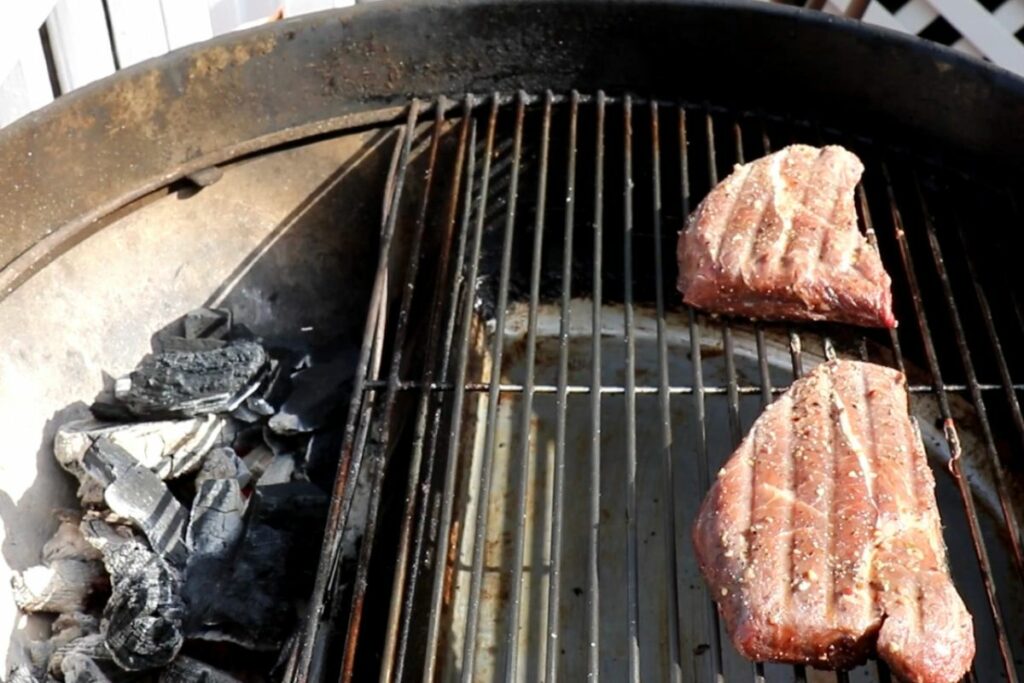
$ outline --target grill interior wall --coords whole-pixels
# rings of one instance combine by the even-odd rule
[[[414,680],[482,675],[464,667],[463,637],[453,641],[452,623],[472,634],[479,624],[453,608],[478,604],[490,552],[463,536],[473,523],[455,501],[480,499],[480,469],[499,448],[520,450],[525,427],[548,431],[557,455],[565,427],[557,422],[593,419],[593,344],[562,332],[530,349],[528,335],[513,346],[502,341],[509,311],[547,310],[559,322],[591,325],[593,312],[603,311],[602,331],[612,319],[651,322],[653,329],[600,341],[600,412],[621,411],[622,420],[604,429],[624,430],[623,452],[600,452],[601,486],[631,487],[630,467],[642,478],[673,469],[675,572],[692,565],[689,528],[708,481],[762,408],[799,373],[830,353],[906,368],[917,416],[932,415],[933,453],[950,452],[941,430],[956,430],[966,449],[948,470],[934,460],[946,533],[954,577],[974,616],[979,648],[973,680],[1016,680],[1023,648],[1018,493],[1024,430],[1018,405],[1024,361],[1011,352],[1024,341],[1024,325],[1002,239],[1022,221],[1005,188],[981,184],[885,144],[849,139],[815,125],[638,100],[509,95],[476,100],[435,105],[416,103],[396,147],[384,212],[395,233],[386,255],[388,295],[370,317],[363,401],[350,415],[351,466],[362,466],[371,490],[369,525],[353,600],[349,585],[334,604],[336,665],[347,680]],[[785,326],[713,321],[683,308],[675,289],[675,243],[685,217],[733,164],[794,142],[840,142],[861,156],[867,168],[857,208],[875,233],[885,266],[893,277],[898,331],[892,334],[826,325]],[[600,509],[599,562],[635,563],[635,586],[595,585],[584,576],[562,577],[558,604],[579,600],[549,635],[548,613],[529,614],[545,637],[511,644],[557,654],[525,672],[508,652],[505,624],[497,624],[493,651],[474,658],[494,663],[494,679],[573,678],[557,651],[586,652],[585,664],[616,680],[664,670],[675,680],[822,680],[799,667],[750,665],[738,657],[716,623],[702,582],[692,574],[674,577],[679,600],[657,613],[641,610],[650,579],[629,545],[658,544],[666,557],[665,519],[646,520],[650,501],[633,501],[637,509]],[[587,642],[597,614],[587,607],[596,598],[623,601],[622,617],[640,619],[636,627],[599,624],[596,648]],[[564,470],[564,506],[589,507],[593,470]],[[633,434],[632,409],[671,422],[681,406],[706,420]],[[491,480],[517,505],[519,452]],[[823,680],[889,680],[884,667],[873,663]],[[506,528],[498,554],[513,568],[524,531]],[[522,570],[486,580],[502,600],[513,599]],[[544,501],[531,500],[548,526],[540,546],[551,542],[554,493]],[[501,443],[491,417],[512,418],[513,444]],[[466,602],[452,601],[460,570],[471,575]],[[677,332],[703,341],[688,350],[666,339]],[[651,619],[664,622],[658,648],[646,638]],[[630,374],[630,336],[634,355],[654,353]],[[621,534],[621,554],[609,554],[608,533]],[[769,363],[767,353],[782,348],[789,363]],[[574,307],[564,315],[566,271]],[[497,372],[488,367],[498,349],[505,356]],[[600,273],[595,277],[595,246],[600,246]],[[609,642],[611,632],[627,634],[623,642]],[[638,527],[658,532],[639,539]],[[748,353],[737,364],[737,343]],[[534,443],[525,456],[540,458]]]

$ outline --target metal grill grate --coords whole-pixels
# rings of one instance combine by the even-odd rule
[[[895,149],[808,124],[601,93],[594,95],[514,94],[410,104],[404,126],[398,128],[382,219],[380,260],[347,428],[340,475],[317,589],[324,599],[293,665],[294,678],[315,680],[339,666],[342,680],[581,680],[819,680],[809,669],[747,663],[734,653],[694,567],[688,529],[712,472],[737,444],[757,413],[814,363],[838,355],[888,364],[907,372],[916,414],[935,437],[928,450],[948,460],[948,477],[938,471],[939,495],[955,579],[975,619],[980,652],[968,680],[1019,680],[1024,567],[1014,480],[1021,468],[1024,425],[1018,399],[1022,361],[1003,351],[1024,340],[1024,320],[991,230],[975,231],[977,224],[1012,225],[1020,221],[1007,193]],[[858,211],[893,278],[900,329],[889,333],[821,325],[794,327],[711,320],[682,307],[674,287],[676,232],[698,200],[737,164],[795,141],[843,143],[864,158],[868,170],[857,195]],[[364,503],[369,513],[358,559],[341,558],[341,531]],[[884,665],[873,663],[820,680],[890,680]]]

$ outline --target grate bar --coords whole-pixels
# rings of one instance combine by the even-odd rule
[[[570,106],[566,199],[566,214],[564,226],[561,314],[559,343],[558,400],[550,546],[550,567],[548,593],[545,663],[546,683],[556,683],[558,671],[558,650],[563,511],[565,488],[565,472],[568,386],[569,326],[574,226],[577,140],[579,103],[577,92],[573,91]],[[545,113],[545,138],[542,144],[541,187],[546,185],[547,154],[552,98],[550,90],[547,94]],[[538,211],[538,226],[542,225],[542,211]],[[542,202],[544,189],[540,189],[538,202]]]
[[[633,233],[634,229],[632,148],[633,142],[632,99],[628,94],[623,100],[624,152],[624,225],[623,234],[624,292],[624,340],[626,359],[625,383],[626,441],[627,599],[629,677],[631,681],[640,681],[639,643],[639,607],[638,600],[639,588],[637,510],[636,493],[636,469],[637,465],[636,436],[635,350],[633,298]]]
[[[1018,513],[1010,499],[1006,479],[1006,473],[996,446],[985,402],[977,387],[977,378],[966,336],[935,227],[919,181],[915,175],[914,183],[917,196],[920,204],[934,264],[939,277],[949,315],[952,322],[957,347],[971,391],[971,397],[981,428],[990,462],[995,473],[998,496],[1009,535],[1018,577],[1024,580],[1024,558],[1021,547],[1021,534],[1018,522]]]
[[[362,620],[364,603],[369,581],[369,566],[373,551],[390,437],[390,426],[398,393],[397,387],[409,329],[409,319],[421,257],[423,238],[443,121],[443,109],[440,105],[435,108],[435,119],[432,132],[425,186],[419,215],[416,222],[396,326],[387,387],[380,418],[376,422],[376,437],[370,453],[370,490],[367,523],[361,544],[343,656],[342,681],[348,683],[354,675],[355,656]],[[398,218],[400,200],[409,165],[411,143],[415,134],[419,103],[415,99],[410,107],[410,124],[407,141],[410,147],[403,150],[403,157],[400,163],[389,218],[393,231]]]
[[[460,383],[456,385],[452,401],[452,423],[450,431],[437,540],[435,568],[431,591],[431,604],[427,631],[425,664],[422,677],[423,683],[432,683],[435,678],[446,580],[449,576],[448,567],[449,559],[447,549],[452,531],[452,521],[465,400],[465,381],[468,370],[473,302],[479,267],[483,227],[486,210],[490,173],[499,105],[495,97],[489,112],[482,169],[480,198],[473,233],[469,271],[464,281],[467,285],[460,318],[462,325],[456,362]],[[466,221],[472,209],[473,183],[475,167],[476,123],[472,122],[471,127],[464,214]]]
[[[693,393],[695,409],[698,417],[697,424],[697,444],[699,456],[696,465],[700,489],[706,493],[710,486],[705,390],[703,384],[703,367],[701,331],[697,313],[692,307],[688,307],[689,326],[693,364]],[[713,656],[711,663],[715,683],[725,683],[720,618],[716,607],[706,587],[702,582],[701,590],[707,597],[707,622]],[[682,215],[690,215],[689,196],[690,198],[689,179],[688,145],[686,123],[686,110],[679,106],[679,130],[681,165]]]
[[[776,392],[772,385],[767,358],[767,345],[762,324],[756,324],[755,329],[763,409],[773,402]],[[801,345],[800,338],[794,330],[789,330],[792,374],[793,382],[802,377],[802,359],[800,351]],[[741,164],[745,162],[742,128],[737,121],[735,128],[737,155],[737,162]],[[796,663],[793,667],[793,674],[795,683],[806,683],[806,670],[804,665]],[[771,154],[771,141],[762,124],[761,133],[762,148],[765,155]],[[791,546],[789,557],[793,555]],[[792,546],[792,536],[790,540]]]
[[[881,167],[886,186],[894,236],[898,245],[904,272],[910,289],[911,299],[922,338],[930,373],[935,384],[935,392],[944,422],[944,431],[951,455],[949,468],[958,486],[969,526],[981,576],[985,589],[1007,680],[1014,683],[1018,680],[1000,608],[996,599],[990,560],[984,543],[972,494],[959,462],[961,451],[957,430],[945,391],[935,347],[926,315],[913,261],[907,241],[900,211],[896,201],[892,182],[887,164],[883,163]]]
[[[606,104],[605,92],[598,90],[596,102],[593,263],[592,344],[591,351],[592,357],[590,403],[592,424],[591,439],[589,506],[590,517],[588,526],[586,580],[586,602],[588,645],[588,680],[597,683],[600,673],[600,634],[599,551],[601,466],[601,427],[602,365],[601,346],[602,316],[604,192]]]
[[[459,385],[463,391],[476,393],[490,391],[490,383],[468,382],[461,385],[445,381],[425,383],[419,380],[400,382],[399,391],[429,390],[438,393],[451,392]],[[946,383],[943,388],[947,394],[967,394],[974,388],[984,392],[1005,392],[1004,384],[978,382],[976,387],[961,383]],[[790,352],[802,370],[802,341],[798,334],[791,337]],[[681,385],[670,384],[666,389],[670,395],[691,395],[697,390],[694,384]],[[636,395],[658,395],[663,390],[660,385],[637,384],[634,388]],[[736,390],[739,395],[754,395],[763,393],[763,385],[737,384]],[[500,393],[523,393],[525,389],[524,383],[502,382],[498,385]],[[936,392],[933,384],[909,384],[907,388],[910,394],[930,394]],[[558,384],[534,384],[534,394],[557,394],[560,390]],[[608,385],[600,386],[599,391],[602,395],[623,395],[626,391],[625,385]],[[579,384],[568,384],[565,391],[570,394],[589,394],[594,390],[591,385]],[[702,388],[705,395],[725,395],[731,390],[729,386],[709,385]],[[387,380],[367,380],[364,384],[364,392],[387,387]],[[773,386],[770,392],[775,396],[789,391],[789,386]],[[1010,391],[1024,391],[1024,383],[1010,384]]]
[[[726,394],[728,411],[729,430],[733,449],[737,448],[743,436],[739,412],[739,394],[735,358],[732,326],[728,321],[724,321],[721,329],[727,380]],[[705,111],[706,132],[708,144],[708,166],[710,187],[715,187],[719,181],[719,176],[715,146],[714,122],[710,111]],[[764,672],[763,663],[756,661],[753,665],[753,680],[757,683],[764,683]]]
[[[659,405],[661,413],[661,444],[664,473],[664,491],[665,509],[663,519],[664,526],[666,571],[671,580],[669,584],[669,609],[665,611],[668,624],[669,646],[668,650],[670,678],[673,682],[682,681],[681,656],[684,646],[681,636],[681,611],[680,598],[682,578],[677,565],[676,526],[676,497],[671,428],[672,424],[671,407],[671,397],[668,391],[669,381],[668,355],[664,285],[664,257],[662,251],[662,204],[659,108],[657,103],[653,101],[650,105],[652,150],[652,197],[654,242],[655,284],[659,385]]]
[[[359,463],[353,460],[354,453],[361,460],[362,444],[357,437],[357,423],[365,424],[372,410],[373,392],[364,395],[364,385],[371,375],[376,377],[379,370],[387,288],[387,261],[395,227],[392,199],[401,180],[398,176],[398,166],[408,163],[418,112],[418,102],[414,100],[410,105],[404,129],[397,137],[386,184],[382,216],[381,247],[354,379],[353,395],[357,399],[350,402],[336,480],[330,507],[312,597],[316,607],[310,610],[303,633],[299,666],[294,669],[297,681],[319,680],[322,676],[328,631],[327,625],[333,621],[340,607],[335,599],[336,573],[340,558],[342,529],[348,517],[356,482],[349,486],[349,472],[358,471]]]
[[[995,326],[993,314],[989,301],[978,275],[977,267],[964,231],[964,221],[958,216],[957,225],[957,232],[962,251],[965,255],[965,260],[986,331],[997,365],[1007,404],[1010,408],[1013,421],[1024,446],[1024,419],[1016,392],[1016,385],[1012,381],[1007,359]],[[1020,314],[1015,295],[1010,291],[1017,317],[1022,330],[1024,330],[1024,320],[1020,320]]]
[[[476,126],[472,119],[471,103],[467,98],[464,102],[464,113],[456,166],[457,176],[465,169],[465,185],[460,222],[457,254],[452,277],[451,295],[448,304],[449,312],[445,327],[441,366],[441,377],[447,378],[451,363],[460,297],[464,282],[462,278],[472,211],[472,193],[475,164]],[[423,514],[418,516],[415,546],[405,610],[407,616],[402,628],[401,648],[395,679],[403,681],[404,658],[407,647],[412,620],[418,574],[421,565],[428,569],[431,564],[436,572],[444,573],[446,555],[440,551],[444,547],[438,546],[431,555],[429,545],[423,545],[430,505],[430,484],[433,480],[433,472],[442,422],[443,402],[437,401],[434,407],[429,446],[430,452],[421,490]],[[457,177],[449,203],[449,224],[454,221],[459,205],[459,185]],[[443,277],[446,269],[442,268],[438,277]],[[468,133],[468,148],[466,139]]]
[[[505,332],[505,319],[508,299],[515,220],[517,206],[525,110],[525,99],[521,93],[517,96],[515,108],[515,127],[512,156],[512,170],[508,193],[508,205],[504,230],[498,299],[496,307],[496,331],[491,351],[493,360],[490,379],[482,463],[478,492],[478,504],[474,532],[473,556],[466,621],[467,627],[463,648],[462,671],[462,682],[469,683],[472,679],[476,654],[476,643],[479,627],[480,598],[483,580],[483,563],[490,506],[485,501],[491,488],[496,445],[497,417]],[[482,210],[479,216],[482,222],[484,214]]]
[[[552,108],[550,93],[545,99],[543,114],[537,203],[531,266],[528,330],[525,365],[527,372],[520,429],[521,443],[517,489],[515,494],[516,508],[513,559],[509,590],[510,594],[506,646],[507,654],[505,680],[517,681],[519,629],[519,618],[523,577],[527,484],[531,452],[531,422],[534,393],[538,306],[545,224],[545,214]],[[566,238],[566,262],[571,263],[571,224],[567,224]],[[562,307],[562,328],[566,344],[568,340],[567,307]],[[566,349],[562,347],[560,357],[560,378],[564,380],[561,369],[563,363],[567,366]],[[564,425],[559,444],[564,455]],[[564,409],[559,418],[564,424]]]
[[[420,480],[430,482],[436,442],[430,442],[426,472],[422,473],[432,392],[421,387],[416,415],[412,451],[395,572],[391,594],[392,598],[385,640],[380,679],[382,683],[402,678],[415,587],[420,562],[409,562],[410,551],[413,558],[419,558],[422,547],[422,529],[426,514],[420,515],[412,550],[409,544],[413,535],[412,523],[417,506],[425,510],[428,502],[425,496],[418,497]],[[429,385],[434,379],[445,293],[443,284],[448,272],[467,142],[470,113],[466,111],[460,125],[459,140],[452,174],[453,178],[433,290],[429,328],[427,355],[423,367],[423,385]],[[436,155],[440,134],[441,114],[445,108],[445,101],[442,97],[437,103],[438,121],[431,149],[432,160]],[[418,219],[417,232],[426,219],[432,172],[427,177],[427,185]],[[450,341],[443,348],[442,377],[447,375]],[[432,423],[435,435],[439,415],[435,415]],[[447,330],[453,329],[455,319],[451,317]],[[460,269],[464,247],[458,258]],[[451,304],[450,309],[454,314],[456,306]],[[396,646],[401,648],[396,658]],[[460,242],[464,246],[464,233]]]

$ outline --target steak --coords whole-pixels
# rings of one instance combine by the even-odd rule
[[[678,241],[679,287],[687,304],[716,313],[764,319],[825,320],[871,327],[895,328],[889,279],[878,253],[859,229],[852,195],[865,167],[854,154],[836,145],[819,149],[805,145],[794,145],[739,167],[711,191],[694,213]]]
[[[903,679],[917,683],[952,683],[964,676],[975,654],[972,619],[951,581],[934,493],[934,482],[916,424],[909,416],[905,377],[897,371],[867,363],[833,360],[817,367],[765,410],[719,474],[702,505],[693,532],[697,558],[728,631],[739,651],[749,659],[808,664],[822,668],[852,668],[875,652]]]

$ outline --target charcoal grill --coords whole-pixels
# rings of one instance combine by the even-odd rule
[[[175,53],[67,98],[0,134],[0,165],[14,173],[0,193],[5,331],[0,406],[21,418],[12,444],[35,449],[50,413],[96,392],[100,370],[124,371],[159,327],[200,302],[226,303],[258,330],[313,328],[314,334],[362,340],[361,354],[319,574],[304,631],[290,652],[288,680],[476,680],[889,681],[879,662],[835,674],[741,660],[723,632],[692,557],[688,530],[711,478],[762,408],[816,363],[837,355],[883,363],[904,370],[933,465],[954,578],[975,619],[979,650],[969,681],[1017,680],[1024,664],[1024,560],[1020,532],[1023,366],[1014,350],[1024,339],[1011,234],[1019,223],[1024,83],[996,69],[892,34],[785,8],[743,3],[391,3],[300,19]],[[844,144],[868,166],[857,195],[858,213],[893,278],[898,329],[890,333],[821,325],[790,326],[708,318],[682,306],[674,289],[676,234],[691,209],[732,166],[793,142]],[[43,519],[61,490],[42,457],[37,477],[49,483],[4,511],[8,537]],[[219,165],[224,179],[198,191],[183,177]],[[24,391],[35,382],[35,405],[24,406]],[[715,48],[722,35],[734,38],[730,51]]]

